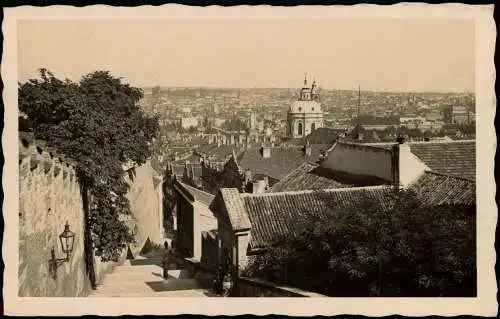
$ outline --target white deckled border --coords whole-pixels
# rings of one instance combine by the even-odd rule
[[[5,84],[3,95],[5,106],[5,127],[2,139],[5,161],[3,176],[5,230],[2,251],[5,264],[4,287],[5,312],[9,315],[83,315],[87,314],[110,315],[133,314],[178,314],[235,315],[239,314],[332,315],[345,313],[378,316],[396,314],[412,316],[473,314],[483,316],[494,316],[497,310],[496,293],[494,240],[497,208],[494,201],[495,187],[493,176],[493,160],[496,147],[493,121],[495,114],[495,94],[493,88],[495,77],[493,57],[496,33],[492,14],[494,5],[482,6],[472,6],[459,4],[428,5],[403,3],[391,6],[378,6],[374,5],[297,7],[243,6],[225,8],[212,6],[203,8],[168,5],[160,7],[147,6],[132,8],[122,8],[106,6],[93,6],[81,8],[61,6],[4,8],[5,17],[2,27],[4,34],[4,53],[2,61],[2,78]],[[166,19],[288,19],[292,18],[311,19],[390,19],[403,18],[462,19],[467,18],[476,20],[476,70],[477,136],[477,167],[478,217],[477,221],[478,251],[478,298],[292,298],[206,298],[202,299],[182,298],[121,298],[112,299],[58,298],[17,298],[18,229],[17,210],[19,198],[17,189],[18,177],[17,64],[17,19]]]

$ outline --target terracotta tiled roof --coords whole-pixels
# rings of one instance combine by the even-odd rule
[[[171,164],[171,168],[175,176],[180,177],[184,175],[184,165],[182,164]]]
[[[461,176],[471,179],[475,179],[476,173],[476,150],[475,141],[455,141],[453,142],[432,143],[428,142],[418,143],[410,143],[410,150],[432,170],[436,172]]]
[[[250,221],[247,213],[246,213],[244,204],[239,192],[237,188],[221,188],[217,196],[221,198],[225,206],[224,212],[222,212],[227,214],[226,218],[230,221],[233,230],[243,230],[250,229]],[[212,203],[211,207],[210,207],[212,211],[216,211],[218,207],[213,207],[214,203]],[[217,203],[214,204],[217,206]]]
[[[229,156],[233,154],[233,151],[236,152],[235,148],[238,148],[232,145],[220,145],[222,146],[217,146],[212,150],[209,153],[209,155],[214,156],[218,159],[220,160],[224,160]]]
[[[287,192],[256,194],[241,194],[244,203],[244,207],[248,215],[252,225],[250,245],[251,250],[265,247],[271,242],[274,236],[281,234],[285,234],[293,231],[297,220],[301,219],[306,214],[327,214],[331,210],[326,210],[325,207],[335,207],[335,210],[342,210],[348,208],[366,198],[371,199],[376,199],[381,206],[388,209],[391,205],[394,192],[391,187],[378,187],[349,188],[325,190],[321,191],[309,191]]]
[[[214,144],[204,144],[197,148],[196,149],[196,153],[201,154],[209,154],[211,150],[215,148],[217,146]]]
[[[344,184],[336,180],[328,169],[323,168],[316,164],[308,163],[304,163],[288,174],[281,180],[272,186],[271,192],[295,191],[300,190],[329,189],[327,188],[339,188],[348,187],[354,185]]]
[[[218,146],[215,144],[210,144],[208,145],[203,145],[196,149],[196,153],[215,157],[216,160],[223,161],[230,155],[234,152],[238,153],[240,151],[240,147],[239,147],[232,145],[222,145]]]
[[[335,129],[323,127],[315,130],[311,133],[303,138],[299,138],[291,139],[287,141],[288,144],[299,145],[303,145],[307,140],[311,144],[333,144],[337,139],[339,135],[346,131],[343,129]]]
[[[191,154],[189,157],[179,160],[173,162],[175,163],[184,164],[187,160],[190,163],[200,163],[201,157],[199,155],[195,154]]]
[[[457,204],[472,205],[476,205],[476,192],[475,181],[455,176],[431,172],[425,172],[419,179],[410,186],[410,189],[414,189],[421,199],[423,205],[437,206],[438,205],[453,205]]]
[[[440,173],[459,176],[471,179],[475,179],[476,173],[476,146],[475,140],[463,140],[457,141],[434,142],[432,141],[426,142],[408,142],[411,152],[415,155],[433,171]],[[386,149],[390,149],[394,143],[374,143],[369,145]]]
[[[305,162],[315,162],[319,159],[320,153],[328,148],[328,145],[321,145],[313,144],[311,147],[311,156],[305,156],[304,152],[302,147],[287,147],[289,148],[277,147],[271,148],[270,157],[265,159],[262,155],[260,147],[253,147],[246,150],[243,154],[239,156],[239,164],[243,170],[250,169],[253,174],[260,174],[268,176],[274,179],[279,180],[286,176],[291,171],[295,169]]]

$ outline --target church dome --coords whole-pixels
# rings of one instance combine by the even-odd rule
[[[313,114],[317,113],[318,114],[322,113],[321,105],[319,102],[311,100],[296,100],[298,101],[294,101],[290,107],[289,111],[290,113],[303,114]]]

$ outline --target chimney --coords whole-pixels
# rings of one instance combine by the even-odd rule
[[[184,170],[184,177],[189,178],[189,169],[188,167],[189,161],[185,161]]]
[[[304,155],[308,157],[311,156],[312,150],[312,148],[308,140],[304,146]]]
[[[268,188],[268,180],[266,176],[265,178],[258,180],[252,183],[252,188],[251,192],[254,193],[264,193]]]
[[[244,174],[244,184],[243,188],[246,190],[244,191],[248,191],[249,186],[250,187],[252,180],[252,174],[251,170],[247,169]]]
[[[262,157],[265,158],[270,158],[271,156],[271,147],[267,146],[263,144],[262,145]]]
[[[392,150],[392,154],[393,158],[392,162],[393,182],[394,187],[399,190],[409,184],[413,180],[420,175],[421,172],[425,171],[424,167],[416,162],[412,154],[409,146],[406,142],[404,136],[400,136],[396,138],[397,143],[393,145]]]

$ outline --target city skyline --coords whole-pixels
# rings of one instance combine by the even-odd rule
[[[151,87],[158,85],[162,87],[247,88],[296,88],[301,86],[305,72],[311,82],[315,78],[324,90],[358,90],[388,92],[474,92],[474,20],[444,19],[363,19],[325,19],[307,20],[303,19],[247,20],[178,20],[26,20],[18,23],[18,80],[22,82],[37,76],[37,69],[44,67],[55,73],[57,77],[78,80],[82,75],[97,70],[107,70],[134,86]]]

